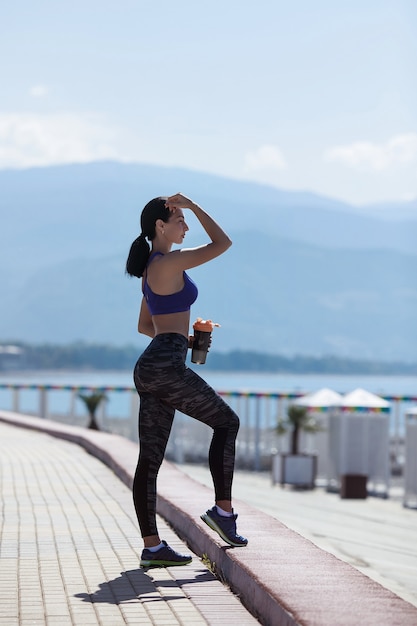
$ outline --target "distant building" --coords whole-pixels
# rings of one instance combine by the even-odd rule
[[[16,370],[21,368],[23,364],[24,354],[24,349],[18,346],[14,345],[0,345],[0,371]]]

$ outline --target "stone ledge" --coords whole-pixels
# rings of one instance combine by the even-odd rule
[[[165,460],[158,479],[158,511],[197,555],[206,554],[245,605],[263,624],[273,626],[358,626],[380,626],[388,623],[392,626],[415,626],[417,622],[417,608],[397,596],[349,565],[317,547],[275,519],[241,502],[233,502],[240,514],[239,531],[250,539],[247,548],[229,549],[200,519],[200,514],[212,505],[213,491],[198,483]],[[138,449],[136,444],[123,437],[0,410],[0,420],[18,426],[32,429],[77,443],[110,467],[127,486],[131,487],[137,459]]]

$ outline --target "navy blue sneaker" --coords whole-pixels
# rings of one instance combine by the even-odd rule
[[[153,552],[146,548],[143,549],[140,562],[140,567],[162,567],[186,565],[192,561],[192,556],[188,555],[182,555],[173,550],[167,543],[166,541],[162,540],[163,546],[158,551]]]
[[[243,547],[247,545],[248,541],[247,539],[237,534],[236,529],[236,520],[239,515],[235,514],[229,517],[222,516],[217,512],[217,508],[215,505],[213,508],[206,511],[206,513],[202,514],[201,518],[212,530],[216,531],[223,540],[233,547]]]

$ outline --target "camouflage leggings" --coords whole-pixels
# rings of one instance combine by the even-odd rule
[[[209,454],[209,464],[214,486],[216,500],[231,500],[231,489],[233,476],[235,453],[235,442],[239,426],[239,420],[236,414],[210,386],[192,370],[185,365],[188,343],[186,337],[176,333],[167,333],[156,336],[138,360],[134,372],[134,382],[140,397],[139,428],[140,454],[133,484],[133,499],[142,536],[158,535],[155,518],[156,512],[156,482],[159,469],[163,459],[176,409],[204,423],[214,429]]]

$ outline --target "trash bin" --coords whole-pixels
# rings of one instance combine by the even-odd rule
[[[367,491],[367,481],[368,477],[366,475],[358,474],[346,474],[341,477],[340,495],[342,499],[366,499],[368,494]]]

